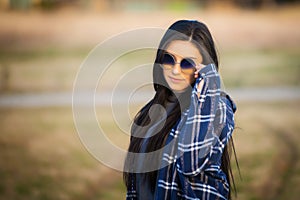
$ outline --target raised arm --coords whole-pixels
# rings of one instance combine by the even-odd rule
[[[186,175],[196,175],[207,168],[212,163],[217,161],[222,155],[223,150],[231,135],[234,126],[233,119],[233,113],[224,98],[221,98],[220,83],[220,77],[213,64],[210,64],[201,69],[192,92],[190,107],[185,120],[178,127],[179,131],[178,140],[177,158],[176,166],[178,171]]]

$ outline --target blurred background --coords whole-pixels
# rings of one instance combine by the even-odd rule
[[[126,191],[122,181],[122,173],[105,166],[88,153],[77,134],[73,119],[71,102],[72,88],[80,65],[95,46],[106,39],[121,32],[144,27],[159,27],[165,29],[178,19],[195,19],[206,23],[214,36],[220,57],[220,72],[228,93],[232,95],[238,106],[234,136],[235,146],[240,167],[241,178],[232,157],[237,193],[236,199],[273,199],[298,199],[300,195],[300,149],[299,145],[300,117],[300,96],[299,92],[300,80],[300,4],[299,0],[139,0],[0,0],[0,199],[124,199]],[[102,125],[112,142],[125,149],[130,139],[118,129],[111,115],[111,108],[104,104],[96,107],[104,120]],[[135,67],[136,63],[153,62],[155,51],[146,51],[130,55],[116,64],[121,70],[112,76],[117,79],[127,70]],[[108,90],[112,89],[109,77],[102,82]],[[132,113],[136,112],[144,102],[131,106]]]

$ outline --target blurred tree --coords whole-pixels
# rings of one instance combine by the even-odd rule
[[[256,9],[262,6],[264,0],[235,0],[235,3],[240,6],[246,8],[251,8]]]
[[[265,7],[272,5],[280,5],[289,3],[293,3],[300,2],[300,0],[232,0],[235,4],[244,8],[250,8],[255,9],[263,7],[261,6],[267,6]]]
[[[65,5],[71,5],[75,3],[78,3],[79,0],[41,0],[41,7],[44,9],[48,10],[52,9],[57,8],[60,6]]]
[[[240,7],[245,8],[255,9],[263,7],[267,7],[271,5],[281,5],[291,3],[295,3],[300,2],[300,0],[3,0],[2,1],[1,5],[5,4],[4,1],[9,5],[10,9],[25,10],[35,6],[40,7],[47,10],[55,9],[64,6],[71,6],[79,8],[85,8],[90,6],[92,7],[96,5],[102,9],[104,8],[110,10],[120,10],[125,9],[129,7],[141,8],[145,7],[158,8],[163,8],[179,10],[198,8],[204,8],[210,5],[225,4],[229,4],[236,5]]]
[[[289,3],[293,3],[300,2],[300,0],[273,0],[278,4],[282,4]]]
[[[23,10],[29,9],[31,5],[31,1],[29,0],[10,0],[10,9]]]
[[[41,7],[44,9],[48,10],[53,9],[57,7],[58,7],[58,6],[61,2],[58,0],[41,0]]]

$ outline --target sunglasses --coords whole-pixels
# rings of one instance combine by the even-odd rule
[[[161,63],[165,69],[170,70],[176,65],[174,64],[180,64],[181,72],[187,74],[191,74],[195,72],[196,63],[190,58],[184,58],[179,62],[180,63],[176,62],[175,58],[172,54],[168,53],[164,53],[162,58]]]

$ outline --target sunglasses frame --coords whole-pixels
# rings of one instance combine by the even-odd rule
[[[175,56],[172,54],[168,52],[164,52],[163,55],[163,57],[166,55],[170,56],[173,60],[173,64],[167,64],[173,67],[169,68],[166,68],[167,65],[163,63],[163,58],[162,59],[161,63],[164,67],[165,69],[169,70],[173,69],[176,64],[179,64],[180,65],[180,69],[182,73],[187,74],[191,74],[195,72],[196,70],[196,63],[190,58],[181,58],[183,59],[179,62],[176,62]],[[187,68],[183,68],[182,65],[182,63],[184,60],[189,63],[190,63],[192,67]],[[192,72],[187,72],[187,70],[190,71],[190,69],[194,69],[194,71]],[[192,60],[192,64],[191,62]]]

